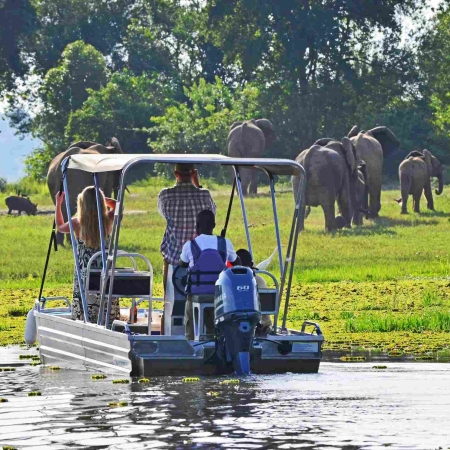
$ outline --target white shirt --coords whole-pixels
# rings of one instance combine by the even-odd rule
[[[217,236],[213,235],[208,235],[202,234],[194,238],[201,251],[208,249],[218,249],[218,240]],[[194,265],[193,255],[191,249],[191,242],[189,241],[184,244],[180,258],[183,262],[188,263],[189,261],[189,267],[193,267]],[[226,243],[227,255],[227,261],[233,262],[236,260],[237,256],[232,244],[229,239],[225,238]]]

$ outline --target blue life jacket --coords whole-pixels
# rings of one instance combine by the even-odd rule
[[[195,239],[190,241],[194,264],[188,271],[188,279],[186,287],[187,294],[195,295],[214,294],[215,290],[215,284],[221,272],[226,269],[226,263],[227,255],[226,242],[225,238],[217,237],[218,248],[214,249],[210,248],[201,250]]]

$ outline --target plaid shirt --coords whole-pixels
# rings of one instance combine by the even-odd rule
[[[199,212],[203,210],[211,210],[215,215],[216,211],[216,206],[208,190],[196,188],[190,181],[178,183],[173,187],[164,189],[160,192],[158,199],[158,208],[159,212],[166,220],[167,224],[164,236],[160,246],[160,250],[163,258],[173,265],[177,265],[179,261],[183,245],[188,241],[196,237],[196,217]]]

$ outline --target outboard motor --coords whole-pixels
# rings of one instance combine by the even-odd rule
[[[250,268],[238,266],[224,270],[215,284],[214,319],[215,326],[221,333],[219,339],[223,347],[222,357],[226,358],[227,362],[231,362],[237,375],[250,374],[250,353],[256,326],[261,318],[260,306],[256,281],[253,273]]]

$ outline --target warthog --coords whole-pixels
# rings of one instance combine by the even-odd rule
[[[8,208],[8,214],[11,214],[13,210],[18,211],[18,217],[22,211],[26,212],[28,216],[29,215],[36,215],[37,211],[37,204],[33,204],[28,198],[20,196],[10,196],[5,199],[5,202]]]

